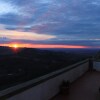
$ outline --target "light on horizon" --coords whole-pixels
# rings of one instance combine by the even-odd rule
[[[19,49],[18,44],[14,44],[13,43],[12,48],[18,49],[18,47]]]
[[[0,46],[7,46],[15,49],[22,48],[91,48],[91,46],[87,46],[77,45],[63,45],[57,44],[59,45],[51,44],[37,44],[23,43],[9,43],[5,44],[0,44]]]

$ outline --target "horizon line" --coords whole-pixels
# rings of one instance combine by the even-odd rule
[[[56,49],[57,48],[61,49],[59,48],[66,49],[79,49],[92,48],[100,48],[100,47],[84,46],[82,45],[67,45],[63,44],[65,45],[57,44],[35,44],[25,43],[21,43],[14,42],[10,43],[0,44],[0,46],[13,47],[16,45],[17,45],[17,48],[39,48],[43,49],[41,48],[47,49],[45,48],[50,49],[51,47],[51,49],[55,48]]]

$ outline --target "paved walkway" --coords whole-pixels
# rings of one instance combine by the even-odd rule
[[[100,100],[100,95],[99,91],[100,83],[100,72],[88,72],[78,80],[74,82],[71,86],[70,93],[69,95],[62,95],[60,94],[53,98],[52,100]]]

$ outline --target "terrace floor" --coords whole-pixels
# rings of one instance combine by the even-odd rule
[[[100,100],[100,94],[99,90],[100,84],[100,72],[93,71],[95,72],[88,72],[83,76],[74,82],[72,84],[70,89],[70,93],[68,95],[66,94],[62,95],[64,94],[60,94],[56,96],[52,99],[50,100]]]

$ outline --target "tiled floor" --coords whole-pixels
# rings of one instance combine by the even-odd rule
[[[70,90],[70,94],[68,95],[62,95],[60,94],[53,98],[52,100],[100,100],[100,95],[99,91],[100,83],[100,72],[87,72],[86,74],[72,84]]]

